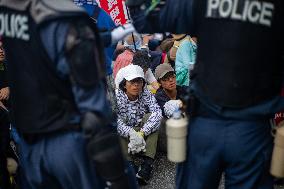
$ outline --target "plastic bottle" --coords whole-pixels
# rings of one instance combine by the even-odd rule
[[[276,134],[274,147],[273,151],[272,160],[271,164],[270,173],[277,178],[284,178],[284,126],[283,126],[279,128],[278,127]]]
[[[167,156],[170,161],[177,163],[182,162],[186,160],[186,151],[187,145],[186,147],[187,135],[187,127],[188,123],[187,118],[184,118],[180,110],[175,110],[172,117],[166,121],[166,125],[167,143]]]

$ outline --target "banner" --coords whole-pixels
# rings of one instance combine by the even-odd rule
[[[125,24],[128,18],[127,17],[127,11],[124,0],[98,0],[99,6],[107,12],[111,17],[115,23],[117,25],[121,25]]]

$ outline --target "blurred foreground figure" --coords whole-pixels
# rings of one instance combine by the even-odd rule
[[[19,149],[20,153],[20,160],[23,179],[21,189],[64,189],[123,188],[136,188],[135,177],[127,167],[120,148],[119,141],[112,118],[110,106],[106,99],[105,65],[100,40],[96,26],[82,8],[77,7],[72,1],[42,0],[6,0],[0,2],[0,35],[2,35],[9,64],[8,72],[11,85],[11,96],[13,115],[13,124],[17,127],[22,138]]]
[[[178,166],[177,179],[177,188],[202,189],[217,189],[222,172],[225,172],[225,188],[242,189],[273,189],[273,180],[269,173],[271,154],[273,142],[270,132],[270,126],[269,119],[273,117],[274,113],[284,108],[284,98],[279,96],[283,78],[283,52],[284,33],[283,14],[284,5],[282,0],[237,0],[175,0],[159,1],[127,0],[134,23],[138,32],[160,32],[185,33],[198,37],[197,63],[190,75],[192,83],[191,88],[190,112],[191,116],[189,126],[187,160]]]

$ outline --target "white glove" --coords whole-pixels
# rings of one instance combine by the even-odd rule
[[[134,154],[142,152],[146,152],[146,143],[144,142],[139,145],[135,145],[134,143],[130,141],[128,145],[128,153],[130,153]]]
[[[142,143],[144,144],[140,146],[135,146],[130,142],[128,145],[128,153],[134,154],[142,152],[146,152],[146,143]]]
[[[128,153],[132,153],[133,154],[138,153],[142,151],[143,152],[145,152],[146,143],[143,137],[137,133],[134,129],[131,129],[130,133],[129,134],[130,138],[129,139],[130,141],[128,145]]]
[[[128,145],[129,149],[129,151],[133,154],[138,153],[142,151],[144,152],[146,151],[145,147],[146,149],[146,143],[143,137],[134,130],[131,130],[130,135],[130,141]]]
[[[181,108],[182,106],[182,101],[180,100],[171,100],[167,102],[166,102],[164,106],[164,111],[166,116],[169,118],[173,115],[174,111]]]
[[[127,24],[126,24],[122,26],[120,26],[112,30],[111,35],[111,40],[112,44],[114,44],[125,37],[129,34],[135,31],[135,30],[134,26],[130,23],[129,23]]]

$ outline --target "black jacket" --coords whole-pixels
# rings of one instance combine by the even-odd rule
[[[162,111],[163,116],[166,117],[165,115],[164,108],[165,103],[171,100],[167,95],[163,89],[164,88],[159,88],[156,94],[155,93],[155,97]],[[182,86],[177,86],[177,98],[175,99],[181,99],[179,100],[183,99],[183,95],[184,97],[187,93],[187,87],[184,86],[180,87]]]
[[[7,77],[6,64],[5,62],[1,63],[0,64],[0,89],[7,87],[8,87],[8,81]]]

